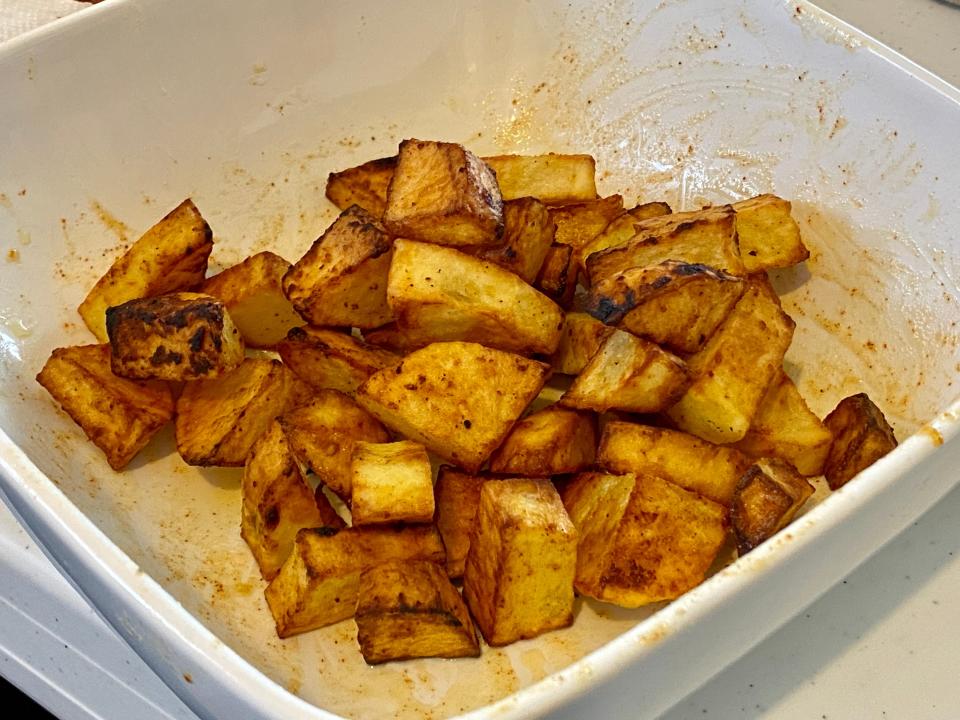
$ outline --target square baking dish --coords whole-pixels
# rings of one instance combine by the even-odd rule
[[[560,717],[656,715],[729,663],[823,592],[955,486],[958,353],[960,249],[956,247],[960,92],[805,2],[682,0],[671,2],[269,3],[112,0],[0,47],[0,239],[0,493],[71,581],[195,712],[209,718],[433,717],[525,718],[553,711]],[[91,341],[74,308],[118,251],[185,197],[192,196],[215,231],[214,263],[221,268],[267,247],[295,260],[336,215],[323,195],[327,172],[393,153],[405,136],[453,140],[480,152],[589,152],[597,156],[600,191],[687,208],[771,191],[790,199],[812,255],[805,265],[775,274],[775,283],[799,328],[786,365],[816,413],[824,415],[844,396],[863,389],[883,408],[902,442],[899,448],[841,490],[823,498],[781,534],[673,603],[634,611],[583,602],[573,628],[484,653],[477,661],[426,660],[369,668],[361,660],[350,621],[285,641],[277,640],[255,565],[239,535],[239,470],[187,468],[176,456],[169,431],[153,441],[125,473],[116,474],[32,379],[54,347]]]

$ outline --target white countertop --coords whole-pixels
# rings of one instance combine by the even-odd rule
[[[960,486],[923,517],[813,605],[665,715],[666,720],[694,718],[871,718],[952,719],[960,717],[960,675],[957,649],[960,643]],[[41,700],[62,718],[91,717],[56,695],[36,672],[40,671],[76,694],[85,687],[91,699],[100,691],[81,677],[63,677],[65,658],[84,642],[117,650],[104,669],[121,684],[137,687],[154,711],[122,714],[128,719],[191,716],[135,659],[123,655],[122,641],[105,628],[102,636],[88,637],[78,629],[62,628],[37,640],[36,658],[12,658],[0,638],[0,672]],[[960,86],[960,9],[936,0],[818,0],[820,6],[870,34],[955,85]],[[88,6],[74,0],[0,0],[0,41]],[[67,615],[90,615],[82,602],[20,530],[0,502],[0,533],[14,545],[25,547],[24,563],[55,596],[66,597]],[[0,601],[16,602],[15,588],[0,589]],[[60,622],[55,604],[49,607],[49,627]],[[21,632],[40,632],[25,624],[15,629]]]

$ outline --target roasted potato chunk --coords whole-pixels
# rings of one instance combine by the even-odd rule
[[[351,335],[335,330],[305,326],[291,329],[286,338],[277,345],[277,350],[285,364],[300,378],[314,387],[335,389],[353,396],[362,383],[374,373],[397,362],[399,358],[391,352],[367,344]]]
[[[774,195],[766,194],[732,204],[736,214],[736,227],[743,264],[747,272],[752,273],[771,268],[784,268],[805,261],[810,253],[802,241],[798,225],[791,215],[791,203]]]
[[[116,375],[133,379],[153,379],[175,381],[188,381],[215,378],[237,367],[244,360],[244,345],[239,332],[221,301],[209,295],[183,292],[149,298],[135,299],[106,310],[106,325],[111,347],[111,368]]]
[[[669,260],[654,266],[631,268],[601,279],[592,287],[587,306],[589,313],[606,324],[620,327],[676,352],[691,353],[698,351],[725,318],[743,293],[745,284],[741,279],[706,266]]]
[[[781,370],[768,387],[746,435],[734,446],[753,458],[778,457],[792,464],[801,475],[811,477],[820,475],[832,442],[831,432],[809,408],[793,382],[786,373]]]
[[[520,155],[502,155],[482,158],[494,172],[503,198],[507,200],[531,196],[550,206],[595,199],[597,195],[595,180],[595,159],[588,155],[549,154],[530,156]]]
[[[308,402],[288,410],[280,418],[280,423],[297,458],[319,478],[321,482],[343,500],[349,502],[352,494],[351,458],[357,442],[384,443],[389,442],[390,436],[382,425],[348,396],[330,388],[317,391]]]
[[[523,480],[488,481],[481,489],[475,527],[466,561],[463,582],[463,596],[488,644],[495,646],[504,645],[573,624],[573,581],[577,558],[577,532],[569,518],[552,483],[547,480]]]
[[[638,222],[635,227],[636,233],[629,241],[619,246],[592,252],[586,259],[586,269],[591,285],[608,276],[633,267],[646,267],[668,260],[676,260],[691,264],[701,264],[724,271],[736,276],[743,276],[745,272],[738,247],[735,220],[736,214],[730,206],[721,206],[693,212],[675,213]]]
[[[326,197],[342,211],[353,205],[359,206],[377,218],[381,218],[386,208],[387,193],[397,162],[396,156],[372,160],[355,167],[338,172],[331,172],[328,176],[326,188]]]
[[[593,464],[596,455],[597,437],[597,418],[592,414],[553,406],[527,416],[516,424],[498,450],[490,458],[490,472],[530,477],[546,477],[577,472]]]
[[[391,321],[392,315],[386,299],[387,277],[391,262],[392,241],[376,218],[358,206],[352,206],[343,212],[300,259],[287,271],[282,280],[283,291],[299,314],[312,325],[374,328]]]
[[[730,519],[737,542],[738,554],[742,556],[769,538],[792,521],[800,508],[814,492],[813,486],[795,471],[792,466],[782,460],[774,458],[761,460],[751,466],[738,482],[731,509]]]
[[[607,197],[554,207],[550,208],[550,215],[556,226],[555,242],[574,247],[573,260],[578,268],[582,267],[583,250],[612,220],[623,212],[623,198],[619,195],[612,195]]]
[[[395,244],[394,257],[389,276],[387,299],[395,315],[398,327],[417,341],[472,341],[503,350],[521,353],[552,353],[559,343],[563,314],[556,304],[512,273],[498,266],[450,248],[398,238]]]
[[[398,355],[404,355],[416,349],[422,348],[430,342],[423,341],[399,328],[396,323],[389,323],[374,330],[363,332],[363,340],[370,345],[390,351]]]
[[[581,262],[585,264],[586,257],[596,252],[625,244],[636,235],[638,222],[672,213],[670,206],[663,202],[652,202],[639,205],[616,216],[591,240],[581,250]]]
[[[194,289],[202,283],[207,270],[207,261],[213,246],[212,231],[192,201],[187,199],[139,238],[124,254],[115,261],[105,275],[101,277],[78,308],[79,313],[87,326],[102,343],[108,340],[105,314],[108,307],[116,306],[133,299],[155,296],[177,291]]]
[[[501,244],[504,227],[503,203],[495,175],[482,160],[459,144],[409,139],[401,142],[395,171],[388,189],[387,205],[383,215],[383,224],[392,235],[443,245],[462,246],[488,246]]]
[[[442,543],[435,526],[369,526],[365,527],[304,529],[297,534],[294,549],[265,591],[265,596],[276,624],[278,637],[284,638],[335,623],[354,616],[357,606],[360,575],[364,570],[386,562],[420,560],[443,564],[445,555]]]
[[[563,308],[568,309],[572,305],[577,285],[579,270],[574,258],[574,247],[554,242],[550,247],[534,284],[535,288],[558,304]]]
[[[178,452],[187,464],[202,466],[242,466],[255,441],[284,410],[290,401],[294,386],[292,375],[278,360],[248,358],[235,369],[217,378],[187,383],[176,404],[175,436]]]
[[[474,525],[482,484],[491,479],[489,475],[466,473],[445,464],[440,469],[435,487],[436,525],[442,537],[446,551],[446,565],[447,573],[450,578],[462,578],[466,558]]]
[[[579,375],[591,359],[597,352],[612,330],[602,323],[586,313],[580,312],[568,312],[566,316],[560,342],[557,350],[550,360],[555,372],[570,375]]]
[[[476,471],[504,438],[530,402],[536,397],[549,375],[549,367],[542,363],[473,343],[452,342],[432,344],[407,356],[397,365],[374,374],[358,391],[358,402],[388,427],[422,444],[439,456],[470,471]]]
[[[223,302],[246,344],[256,348],[271,348],[284,338],[290,329],[301,324],[302,320],[283,293],[281,283],[283,275],[291,268],[290,263],[272,252],[266,251],[256,254],[206,280],[199,291],[217,298]]]
[[[327,502],[325,513],[304,478],[279,423],[274,421],[254,444],[246,461],[241,487],[242,493],[241,536],[250,548],[259,566],[264,579],[269,580],[275,576],[292,550],[299,529],[325,526],[340,527],[344,524]]]
[[[712,336],[701,351],[686,360],[694,379],[693,383],[678,403],[668,410],[668,414],[680,429],[712,442],[725,443],[738,441],[746,435],[769,385],[781,370],[784,355],[791,342],[795,323],[767,293],[763,287],[751,282],[724,322]]]
[[[560,400],[560,404],[569,407],[605,412],[612,409],[640,413],[654,413],[671,406],[682,396],[690,384],[690,377],[685,364],[681,359],[665,351],[655,344],[619,330],[614,330],[604,341],[599,349]]]
[[[751,463],[750,459],[736,449],[716,445],[679,431],[620,421],[611,421],[604,426],[596,458],[597,465],[610,473],[619,474],[633,473],[638,476],[653,475],[670,481],[679,486],[726,506],[730,504],[738,481]]]
[[[372,443],[357,441],[354,446],[351,460],[352,496],[351,508],[353,524],[357,526],[391,522],[430,523],[434,515],[434,498],[431,463],[424,445],[409,441],[386,443]]]
[[[832,491],[838,489],[867,467],[894,449],[898,444],[893,431],[881,411],[864,392],[843,399],[825,419],[824,424],[833,436],[833,442],[823,468],[824,474]]]
[[[111,356],[109,344],[56,348],[35,379],[53,398],[105,455],[110,466],[115,470],[122,470],[162,427],[173,418],[175,404],[166,383],[136,381],[118,377],[111,371]]]
[[[547,208],[539,201],[534,198],[527,197],[504,202],[504,243],[499,246],[472,251],[478,258],[491,262],[517,275],[530,285],[534,282],[554,240],[555,225]]]
[[[360,575],[358,602],[355,618],[358,630],[358,642],[366,663],[375,664],[396,660],[427,657],[479,657],[480,649],[474,626],[462,598],[439,564],[423,561],[393,561],[369,568]]]
[[[575,589],[581,594],[625,607],[638,607],[655,602],[674,599],[700,583],[721,549],[726,535],[726,510],[718,504],[653,475],[582,473],[564,487],[563,502],[580,536],[576,569]]]

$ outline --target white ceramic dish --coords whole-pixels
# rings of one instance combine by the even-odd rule
[[[0,239],[0,491],[61,568],[170,686],[202,717],[282,718],[351,715],[527,717],[548,712],[583,718],[596,692],[621,715],[654,715],[721,668],[824,591],[955,485],[958,348],[960,253],[952,236],[960,222],[952,191],[960,182],[955,136],[960,123],[960,93],[805,3],[700,1],[573,3],[352,3],[348,8],[291,0],[260,6],[222,2],[109,0],[98,7],[0,48]],[[597,155],[603,190],[682,206],[772,191],[791,198],[813,254],[806,268],[778,275],[776,281],[799,327],[788,365],[816,411],[824,414],[842,396],[864,388],[886,410],[903,442],[900,448],[764,546],[668,607],[629,612],[584,603],[573,628],[499,650],[487,650],[479,662],[426,661],[368,669],[356,651],[350,622],[284,642],[277,640],[261,595],[262,584],[238,533],[237,471],[189,470],[172,453],[169,435],[156,439],[126,473],[116,475],[31,379],[54,346],[90,341],[73,309],[115,252],[185,196],[192,195],[214,228],[220,266],[268,246],[296,258],[334,215],[322,192],[327,171],[392,152],[408,136],[459,140],[479,151],[588,151]]]

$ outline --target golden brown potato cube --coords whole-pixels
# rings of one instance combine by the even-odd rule
[[[353,205],[359,206],[377,218],[381,218],[386,208],[388,186],[393,176],[397,161],[396,156],[372,160],[355,167],[338,172],[331,172],[328,176],[326,188],[326,197],[342,211]]]
[[[554,242],[548,251],[534,285],[536,289],[551,299],[561,307],[567,309],[572,305],[577,285],[579,270],[574,258],[574,247]]]
[[[371,443],[359,441],[355,443],[351,461],[352,497],[351,508],[353,524],[357,526],[391,522],[430,523],[434,515],[434,497],[431,465],[425,446],[408,440],[389,443]]]
[[[692,264],[701,264],[724,271],[736,276],[743,276],[745,272],[738,247],[735,220],[736,214],[729,205],[692,212],[676,213],[648,219],[637,223],[635,235],[624,244],[589,254],[586,259],[586,269],[591,285],[605,277],[633,267],[646,267],[671,259]]]
[[[722,506],[653,475],[581,473],[564,488],[563,501],[580,537],[578,552],[575,588],[581,594],[624,607],[636,607],[678,597],[700,583],[721,549],[726,535],[726,511]]]
[[[282,291],[282,277],[291,267],[290,263],[272,252],[266,251],[256,254],[206,280],[200,291],[222,300],[247,345],[257,348],[271,348],[284,338],[290,329],[301,324],[302,320]]]
[[[392,315],[386,299],[387,277],[391,262],[392,241],[376,218],[358,206],[346,209],[284,276],[282,282],[283,291],[299,314],[312,325],[374,328],[391,321]]]
[[[242,486],[241,536],[250,548],[265,580],[270,580],[275,576],[293,548],[296,535],[300,529],[325,526],[329,524],[330,516],[321,514],[317,501],[302,474],[279,423],[274,421],[253,446],[245,464]],[[334,527],[343,527],[341,521]]]
[[[473,343],[452,342],[431,344],[406,356],[396,367],[387,368],[373,375],[358,391],[358,402],[389,428],[424,445],[439,456],[470,471],[476,471],[503,440],[515,422],[540,391],[550,372],[549,367],[542,363]]]
[[[103,453],[114,470],[122,470],[162,427],[173,418],[174,405],[170,390],[165,383],[136,381],[118,377],[112,373],[109,344],[56,348],[35,378]]]
[[[748,273],[773,268],[784,268],[805,261],[809,256],[809,252],[802,241],[798,225],[791,215],[791,202],[771,194],[766,194],[735,203],[731,206],[736,212],[736,226],[743,265]]]
[[[781,370],[784,355],[791,341],[795,324],[769,296],[763,288],[751,282],[724,322],[711,337],[702,350],[686,359],[694,382],[677,404],[668,410],[668,414],[680,429],[715,443],[728,443],[738,441],[746,435],[769,385]]]
[[[330,329],[305,326],[291,329],[286,338],[277,345],[277,350],[285,364],[300,378],[316,388],[330,388],[352,395],[361,384],[374,373],[397,362],[399,358],[393,353],[366,343],[349,334]]]
[[[527,416],[517,423],[498,450],[491,456],[490,465],[491,472],[530,477],[546,477],[577,472],[593,464],[596,455],[597,437],[597,420],[595,415],[553,406]]]
[[[482,158],[494,172],[504,201],[528,196],[534,197],[549,206],[595,199],[597,195],[595,181],[595,159],[588,155],[551,154],[529,156],[521,155],[503,155]]]
[[[716,445],[679,431],[619,421],[611,421],[604,426],[597,454],[597,465],[609,472],[618,474],[655,475],[725,506],[730,504],[738,481],[752,462],[746,455],[730,447]]]
[[[460,593],[451,583],[441,566],[427,561],[393,561],[366,569],[360,576],[358,602],[355,618],[358,630],[358,640],[364,659],[370,664],[414,658],[433,657],[455,658],[460,657],[479,657],[480,649],[474,626]]]
[[[501,244],[504,227],[503,203],[496,178],[488,166],[475,155],[458,144],[409,139],[401,142],[395,171],[388,190],[387,205],[383,215],[383,224],[392,235],[443,245],[462,246],[489,246]]]
[[[690,385],[690,377],[684,362],[653,343],[619,330],[614,329],[559,401],[563,406],[602,412],[613,409],[639,413],[651,413],[660,411],[674,404]]]
[[[470,252],[479,258],[493,263],[516,274],[529,284],[534,282],[554,239],[555,227],[548,209],[539,201],[534,198],[525,197],[510,201],[504,203],[504,241],[502,245]]]
[[[293,550],[279,572],[266,589],[265,596],[276,624],[278,637],[284,638],[335,623],[353,617],[357,607],[360,576],[364,570],[386,562],[420,560],[442,564],[446,555],[437,529],[431,525],[407,526],[384,526],[303,529],[297,535]]]
[[[482,485],[490,479],[490,475],[466,473],[450,466],[445,465],[440,468],[435,488],[436,523],[446,549],[446,565],[447,573],[450,578],[462,577],[472,534]]]
[[[864,469],[894,449],[898,444],[893,431],[881,411],[864,392],[843,399],[823,422],[833,435],[833,442],[823,468],[824,474],[832,491],[838,489]]]
[[[132,379],[153,379],[175,381],[189,381],[215,378],[237,367],[244,360],[244,345],[239,332],[221,300],[208,295],[182,292],[148,298],[137,299],[106,309],[106,325],[111,347],[111,366],[114,374]]]
[[[588,312],[608,325],[615,325],[676,352],[691,353],[698,351],[726,317],[744,291],[745,283],[739,278],[703,265],[668,260],[655,266],[631,268],[601,279],[592,287],[587,306]]]
[[[417,341],[469,341],[517,353],[552,353],[559,342],[563,313],[555,303],[512,273],[498,266],[450,248],[398,238],[395,244],[394,257],[389,276],[387,298],[398,326]]]
[[[197,381],[186,384],[176,404],[175,430],[177,449],[184,461],[191,465],[206,466],[242,466],[254,442],[285,409],[290,401],[293,388],[292,375],[279,360],[247,358],[237,368],[215,379]]]
[[[625,244],[636,235],[638,223],[644,220],[670,214],[672,210],[667,203],[659,202],[652,202],[639,205],[616,216],[590,241],[582,248],[581,257],[582,266],[585,266],[585,259],[590,255],[596,252]]]
[[[746,435],[734,445],[744,453],[754,458],[769,457],[778,457],[792,464],[801,475],[811,477],[820,475],[832,442],[831,432],[809,408],[792,380],[781,370],[768,387]]]
[[[792,521],[800,508],[814,492],[813,486],[784,461],[775,458],[762,460],[751,466],[739,481],[731,507],[730,519],[737,542],[738,554],[742,556],[769,538]]]
[[[191,200],[187,199],[139,238],[122,256],[116,259],[105,275],[101,277],[77,309],[87,326],[102,343],[108,341],[105,314],[108,307],[116,306],[132,299],[155,296],[177,291],[194,289],[202,283],[207,270],[207,261],[213,246],[212,231]]]
[[[356,442],[387,443],[390,439],[389,434],[381,424],[349,397],[335,390],[321,389],[306,403],[286,411],[279,419],[296,457],[320,479],[322,483],[343,500],[350,502],[352,490],[351,460]]]
[[[623,213],[623,198],[619,195],[612,195],[607,197],[550,208],[550,215],[556,226],[555,242],[574,247],[573,260],[578,268],[582,267],[583,249],[617,216]]]
[[[463,596],[488,644],[495,646],[504,645],[573,624],[573,582],[577,559],[577,531],[567,514],[556,490],[549,480],[516,480],[486,482],[481,489],[474,531],[466,561],[463,582]]]
[[[557,350],[552,357],[551,363],[555,372],[568,375],[579,375],[613,330],[588,314],[581,312],[568,312],[566,316],[560,342]]]

